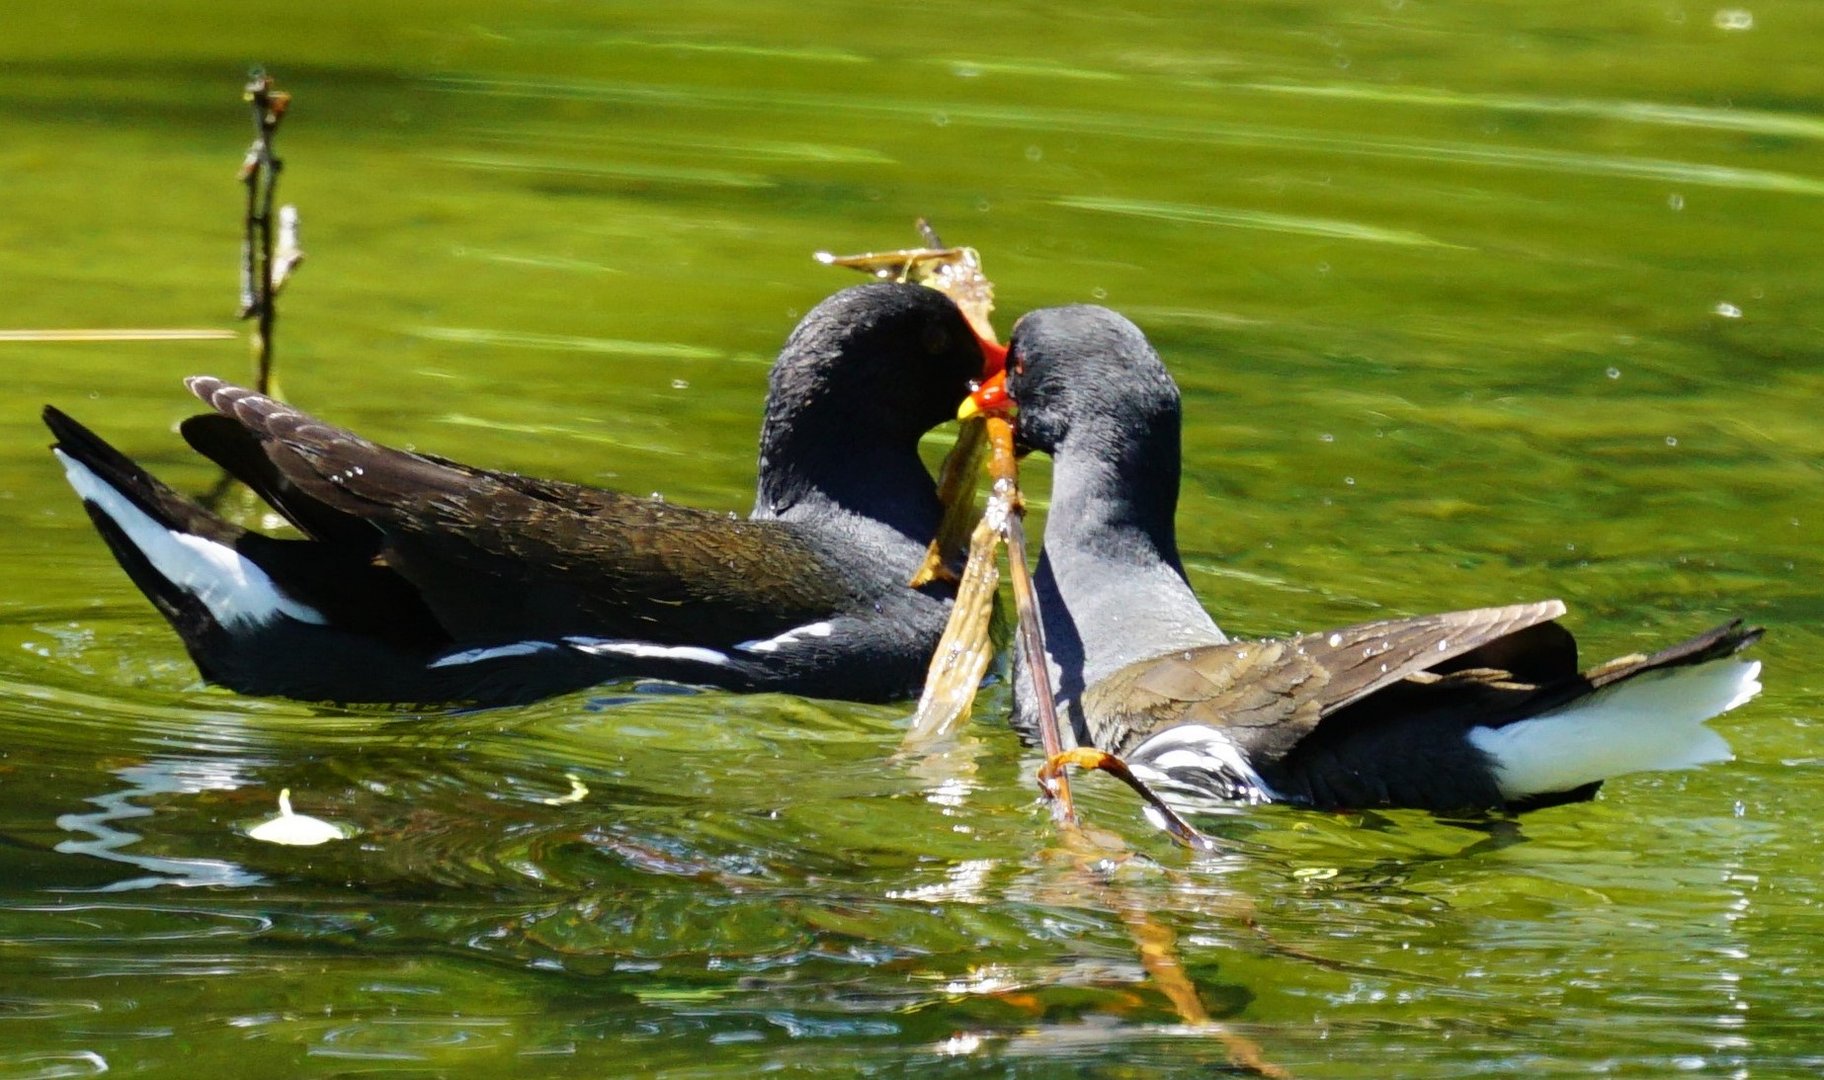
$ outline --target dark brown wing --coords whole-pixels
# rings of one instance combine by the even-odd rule
[[[188,417],[180,426],[181,433],[190,446],[216,463],[232,476],[247,485],[305,535],[353,554],[359,552],[370,558],[378,555],[382,536],[369,522],[306,496],[282,474],[265,452],[262,437],[232,416],[212,413]]]
[[[1596,781],[1567,791],[1537,793],[1521,800],[1508,800],[1480,750],[1462,735],[1477,727],[1497,728],[1568,705],[1599,689],[1657,669],[1698,664],[1732,654],[1759,639],[1761,631],[1735,621],[1653,654],[1626,656],[1579,673],[1573,653],[1561,647],[1570,635],[1550,622],[1511,635],[1482,656],[1505,652],[1516,661],[1509,667],[1491,665],[1444,671],[1436,668],[1383,689],[1334,714],[1281,758],[1263,764],[1262,773],[1278,795],[1320,807],[1419,806],[1442,810],[1505,805],[1513,811],[1588,799],[1600,785]],[[1529,640],[1538,648],[1521,655],[1507,644]],[[1445,668],[1478,657],[1470,652]],[[1546,630],[1558,630],[1564,640],[1555,642]]]
[[[788,527],[772,522],[752,522],[597,488],[495,472],[382,446],[273,400],[211,379],[190,379],[192,391],[253,436],[266,465],[238,460],[234,439],[202,427],[205,454],[218,448],[232,470],[308,534],[355,543],[364,528],[374,535],[377,556],[418,588],[426,604],[455,638],[583,634],[680,644],[729,645],[829,615],[848,599],[836,573]]]
[[[1549,601],[1374,622],[1282,640],[1230,643],[1132,664],[1098,683],[1084,695],[1083,710],[1100,746],[1123,755],[1152,735],[1170,726],[1194,722],[1224,731],[1249,755],[1277,759],[1313,730],[1321,719],[1409,676],[1494,647],[1497,642],[1563,615],[1562,601]]]

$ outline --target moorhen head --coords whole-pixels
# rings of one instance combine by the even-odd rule
[[[44,410],[68,478],[118,562],[178,632],[204,678],[244,693],[347,702],[503,704],[521,702],[614,679],[651,677],[726,688],[884,701],[915,693],[948,613],[947,587],[908,588],[941,516],[935,485],[916,452],[920,434],[949,418],[985,367],[983,349],[954,303],[929,288],[878,282],[844,290],[812,309],[790,336],[773,368],[763,424],[755,512],[747,519],[582,485],[494,471],[377,444],[268,397],[201,376],[187,384],[213,411],[184,422],[186,441],[249,486],[304,534],[281,540],[238,527],[172,490],[61,411]]]
[[[1174,539],[1180,438],[1179,393],[1156,353],[1133,323],[1104,307],[1077,306],[1031,312],[1016,326],[1007,351],[1007,389],[1017,406],[1019,442],[1053,457],[1053,484],[1036,584],[1060,711],[1069,717],[1078,741],[1115,753],[1170,792],[1205,798],[1295,802],[1325,808],[1408,807],[1444,811],[1530,808],[1592,797],[1603,779],[1635,771],[1686,767],[1730,757],[1726,743],[1702,723],[1756,695],[1760,665],[1733,656],[1762,633],[1733,622],[1649,656],[1630,656],[1579,671],[1575,640],[1557,621],[1565,610],[1559,600],[1375,622],[1281,640],[1230,642],[1199,605],[1186,579]],[[1029,726],[1035,711],[1016,677],[1016,715]]]

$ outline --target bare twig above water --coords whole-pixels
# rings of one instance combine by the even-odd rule
[[[245,87],[245,100],[250,104],[255,134],[238,174],[246,190],[242,258],[240,318],[257,320],[252,345],[256,370],[256,389],[263,394],[272,393],[273,335],[276,318],[276,298],[286,279],[304,257],[297,243],[297,211],[289,205],[274,212],[276,190],[283,163],[272,147],[276,133],[290,106],[291,94],[278,89],[266,72],[255,69]]]
[[[273,340],[277,314],[276,299],[288,278],[305,257],[298,243],[298,214],[295,206],[274,207],[276,191],[283,164],[273,148],[278,127],[288,113],[292,95],[280,89],[262,69],[253,70],[244,88],[244,100],[249,104],[255,133],[237,174],[245,189],[238,319],[255,321],[250,345],[254,363],[254,386],[260,394],[278,396],[273,369]],[[226,471],[209,490],[197,497],[202,506],[215,511],[236,482]]]

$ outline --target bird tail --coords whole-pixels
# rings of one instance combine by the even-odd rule
[[[243,552],[253,535],[171,489],[78,422],[49,405],[42,416],[56,439],[52,449],[102,538],[126,573],[178,632],[206,677],[212,677],[207,659],[229,636],[268,624],[281,617],[315,625],[327,621],[315,608],[286,594],[262,565]]]
[[[1633,772],[1682,769],[1732,758],[1731,748],[1705,722],[1750,700],[1760,692],[1761,662],[1742,660],[1734,654],[1761,638],[1761,628],[1742,626],[1739,620],[1650,656],[1624,657],[1584,674],[1593,691],[1542,713],[1495,728],[1477,727],[1469,733],[1470,741],[1492,759],[1503,795],[1511,802],[1570,791]]]

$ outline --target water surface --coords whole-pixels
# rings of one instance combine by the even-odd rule
[[[1110,303],[1148,330],[1186,392],[1182,541],[1196,588],[1231,632],[1257,634],[1562,595],[1590,659],[1648,648],[1740,614],[1768,626],[1764,696],[1716,724],[1737,749],[1734,763],[1610,783],[1599,801],[1501,822],[1251,808],[1205,819],[1227,853],[1194,861],[1149,830],[1126,794],[1092,778],[1080,786],[1087,815],[1135,853],[1122,867],[1080,865],[1032,798],[1033,754],[1004,729],[1005,692],[990,692],[961,740],[929,761],[893,760],[906,708],[616,687],[514,710],[403,715],[244,699],[199,685],[175,638],[111,562],[45,451],[36,409],[57,402],[182,488],[214,479],[177,439],[185,374],[246,375],[246,342],[0,342],[0,730],[0,1075],[533,1075],[819,1073],[1186,1075],[1226,1062],[1237,1036],[1297,1076],[1811,1075],[1824,1065],[1817,854],[1824,436],[1819,428],[1824,192],[1823,10],[1814,4],[1315,3],[982,5],[390,3],[294,5],[253,16],[190,0],[100,1],[13,10],[0,52],[0,329],[233,328],[244,69],[264,61],[298,97],[280,138],[311,258],[285,296],[277,348],[288,397],[377,437],[486,464],[745,510],[767,362],[798,315],[844,281],[808,253],[900,245],[919,213],[985,252],[1003,315],[1066,301]],[[1188,1027],[1138,961],[1133,912],[1165,931],[1221,1034]],[[291,850],[247,838],[285,786],[303,811],[360,828],[351,841]]]

